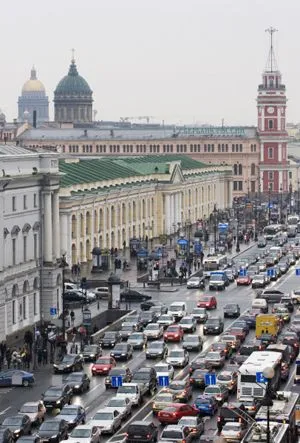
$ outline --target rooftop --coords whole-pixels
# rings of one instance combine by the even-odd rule
[[[5,156],[24,155],[31,155],[34,153],[33,152],[25,148],[18,146],[10,144],[1,144],[0,147],[0,156]]]

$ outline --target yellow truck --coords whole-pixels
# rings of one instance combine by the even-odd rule
[[[278,318],[279,317],[274,314],[259,314],[256,318],[256,338],[259,339],[264,335],[270,335],[276,338],[280,330],[280,322]]]

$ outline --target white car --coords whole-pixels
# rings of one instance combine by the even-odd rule
[[[25,415],[29,416],[29,417],[33,425],[41,424],[43,421],[46,413],[46,409],[43,403],[43,401],[39,400],[41,401],[31,402],[27,402],[23,404],[19,411],[19,414]]]
[[[171,325],[175,323],[175,320],[173,316],[168,314],[162,314],[157,321],[158,324],[163,327],[166,328]]]
[[[96,426],[101,430],[101,434],[113,434],[121,427],[122,417],[120,413],[115,409],[109,409],[103,408],[96,413],[94,417],[90,420],[90,424]]]
[[[166,358],[166,362],[174,367],[182,367],[186,366],[189,362],[189,354],[186,350],[182,349],[175,349],[170,351],[168,357]]]
[[[100,441],[100,437],[101,433],[99,428],[91,423],[86,423],[88,424],[78,426],[73,429],[69,436],[68,440],[64,440],[60,443],[99,443]]]
[[[174,368],[171,364],[160,362],[162,363],[156,363],[158,364],[154,365],[154,369],[156,370],[157,378],[158,379],[163,376],[168,376],[170,380],[172,380],[174,376]]]
[[[242,440],[244,435],[246,431],[243,427],[241,423],[235,422],[226,422],[221,432],[221,436],[224,437],[225,441],[237,441],[237,442]]]
[[[129,398],[123,398],[117,397],[115,396],[110,399],[106,406],[106,410],[117,410],[121,415],[123,420],[127,418],[131,415],[132,411],[132,406],[133,406]]]
[[[163,335],[163,327],[161,326],[157,323],[149,323],[146,327],[143,332],[147,339],[157,339],[162,337]]]

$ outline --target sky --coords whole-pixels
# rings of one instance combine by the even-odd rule
[[[33,0],[6,1],[1,3],[1,21],[2,59],[0,74],[0,107],[10,121],[17,116],[17,102],[23,83],[29,78],[32,65],[36,66],[38,78],[44,83],[50,102],[50,117],[53,118],[53,92],[60,79],[67,73],[72,55],[71,49],[75,47],[75,57],[79,73],[87,80],[93,91],[94,107],[97,112],[97,120],[118,120],[122,117],[149,116],[152,123],[163,122],[177,124],[209,124],[220,125],[224,118],[224,125],[256,125],[256,95],[262,72],[265,67],[269,48],[269,35],[264,30],[272,25],[278,30],[274,39],[277,62],[287,88],[288,104],[288,122],[300,122],[300,90],[299,86],[300,72],[299,46],[300,42],[300,0],[193,0],[53,0],[49,1]]]

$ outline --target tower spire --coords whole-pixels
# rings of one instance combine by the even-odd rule
[[[278,30],[274,28],[272,26],[265,30],[265,32],[268,32],[270,36],[270,48],[267,61],[266,67],[266,71],[269,72],[273,72],[278,70],[274,51],[273,42],[273,34],[276,32],[278,32]]]
[[[72,57],[71,62],[74,63],[75,63],[75,49],[73,48],[71,49],[72,55]]]

